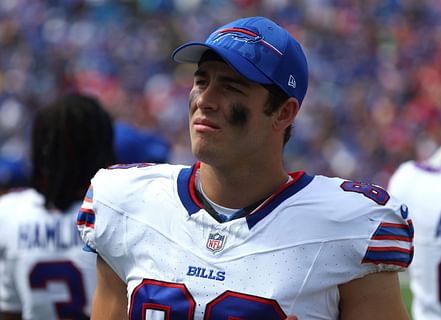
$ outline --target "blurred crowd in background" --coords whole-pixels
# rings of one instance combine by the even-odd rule
[[[294,135],[286,147],[286,165],[289,170],[305,170],[312,174],[322,174],[386,185],[391,174],[403,160],[426,158],[441,142],[441,1],[434,0],[147,0],[0,0],[0,185],[20,184],[27,178],[30,120],[36,110],[61,93],[78,90],[96,95],[117,120],[145,133],[165,140],[170,145],[165,162],[191,164],[194,160],[190,152],[187,122],[188,94],[192,81],[193,67],[173,63],[170,58],[172,50],[186,40],[205,40],[210,30],[236,18],[253,15],[263,15],[273,19],[286,28],[302,43],[309,61],[310,75],[309,88],[298,118],[294,124]]]

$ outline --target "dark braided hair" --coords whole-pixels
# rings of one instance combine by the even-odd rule
[[[65,212],[73,203],[82,199],[94,174],[101,168],[107,167],[115,162],[115,158],[113,146],[113,130],[112,119],[95,98],[79,94],[69,94],[60,98],[49,105],[38,110],[34,119],[32,135],[32,160],[33,170],[30,185],[44,196],[46,208],[56,208]]]

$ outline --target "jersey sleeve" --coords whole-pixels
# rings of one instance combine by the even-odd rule
[[[414,253],[413,241],[414,235],[413,223],[407,206],[391,196],[389,207],[385,208],[384,213],[378,221],[368,241],[366,250],[361,264],[372,264],[376,266],[378,271],[402,271],[406,269],[412,261]]]
[[[314,238],[322,239],[326,250],[322,251],[320,263],[332,266],[334,272],[339,275],[337,283],[345,283],[354,279],[363,277],[371,273],[386,271],[405,271],[413,259],[413,240],[414,234],[411,213],[402,201],[386,192],[383,188],[375,185],[336,179],[319,178],[311,188],[317,191],[311,192],[305,198],[309,201],[314,201],[321,204],[323,213],[323,219],[314,224],[319,226],[315,232]],[[302,220],[311,223],[311,217],[305,216]],[[326,270],[322,276],[326,276]]]
[[[80,235],[86,246],[84,250],[94,252],[101,256],[118,275],[124,280],[124,268],[125,264],[121,261],[121,257],[126,253],[125,233],[126,217],[125,213],[114,205],[113,202],[106,200],[112,197],[112,193],[116,189],[108,186],[117,185],[118,181],[117,177],[113,177],[110,171],[104,169],[99,171],[93,179],[91,184],[85,196],[77,217],[77,225]]]
[[[414,249],[413,244],[414,232],[409,210],[405,203],[400,199],[395,197],[379,186],[372,184],[359,183],[350,181],[345,181],[339,186],[345,193],[350,208],[348,212],[356,216],[356,224],[346,225],[348,234],[357,234],[362,236],[359,249],[362,257],[361,265],[374,269],[369,272],[390,271],[403,271],[409,266],[413,258]]]
[[[169,165],[134,164],[129,166],[117,166],[107,169],[101,169],[93,178],[77,217],[77,226],[81,236],[88,249],[93,251],[100,255],[115,272],[119,275],[122,280],[126,281],[129,270],[134,264],[132,253],[128,248],[138,244],[138,239],[133,235],[139,233],[133,231],[142,226],[137,221],[145,218],[149,214],[154,216],[155,212],[148,210],[145,195],[147,189],[153,192],[159,192],[156,188],[147,188],[156,181],[161,180],[163,176],[170,176]]]

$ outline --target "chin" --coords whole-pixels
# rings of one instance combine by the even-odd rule
[[[213,163],[221,157],[223,156],[217,152],[214,151],[213,148],[209,148],[208,146],[203,147],[201,146],[193,146],[192,148],[192,152],[196,159],[197,159],[202,162],[209,164]]]

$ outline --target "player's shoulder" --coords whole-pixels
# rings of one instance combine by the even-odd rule
[[[321,230],[325,230],[329,239],[379,239],[383,236],[402,240],[406,245],[406,250],[410,250],[413,237],[413,226],[411,218],[411,213],[403,202],[390,194],[382,187],[375,184],[359,182],[335,177],[316,176],[311,183],[312,192],[306,193],[311,207],[310,212],[315,212],[320,222]]]
[[[33,189],[30,188],[26,189],[14,189],[0,197],[0,226],[1,232],[9,232],[13,229],[12,226],[18,224],[22,221],[27,221],[39,215],[44,210],[44,200],[43,196]]]
[[[368,216],[372,219],[375,215],[379,219],[384,216],[397,216],[392,220],[402,221],[402,210],[406,210],[401,201],[388,193],[384,187],[372,183],[362,182],[336,177],[316,176],[314,180],[314,196],[322,200],[322,205],[326,206],[330,208],[336,208],[334,217],[340,217],[345,220],[347,215],[362,218]]]
[[[43,204],[44,200],[41,194],[38,193],[35,189],[29,188],[20,188],[18,189],[12,189],[7,192],[0,197],[0,207],[2,212],[6,208],[15,208],[14,212],[19,208],[26,206],[36,207]]]
[[[413,160],[409,160],[409,161],[402,162],[393,173],[391,177],[392,179],[398,177],[406,177],[410,176],[414,174],[417,174],[426,170],[428,170],[428,168],[426,169],[422,163],[417,162]]]
[[[426,175],[441,174],[441,167],[437,167],[433,165],[428,162],[411,160],[402,163],[397,167],[396,171],[392,174],[391,179],[399,177],[410,177],[414,175]]]
[[[316,192],[322,192],[326,193],[326,199],[330,201],[334,200],[338,202],[342,200],[350,201],[354,201],[363,205],[377,205],[384,206],[389,202],[390,196],[386,190],[382,186],[372,183],[340,178],[341,177],[330,177],[318,175],[314,180],[315,184],[314,187]]]
[[[100,169],[91,181],[98,182],[126,182],[149,181],[159,179],[171,179],[182,166],[166,164],[138,163],[132,164],[117,164],[104,169]]]
[[[412,161],[406,161],[399,166],[391,176],[389,180],[388,186],[388,190],[393,194],[401,196],[406,193],[411,189],[415,189],[417,184],[423,185],[429,183],[427,182],[437,180],[438,182],[441,177],[441,168],[432,166],[428,163],[424,162]]]
[[[128,197],[133,198],[134,195],[140,195],[145,193],[146,189],[152,186],[165,185],[171,186],[175,180],[180,171],[184,166],[178,165],[164,164],[138,163],[137,164],[121,165],[117,165],[104,169],[99,170],[96,175],[92,178],[93,199],[104,202],[109,201],[115,203]]]

